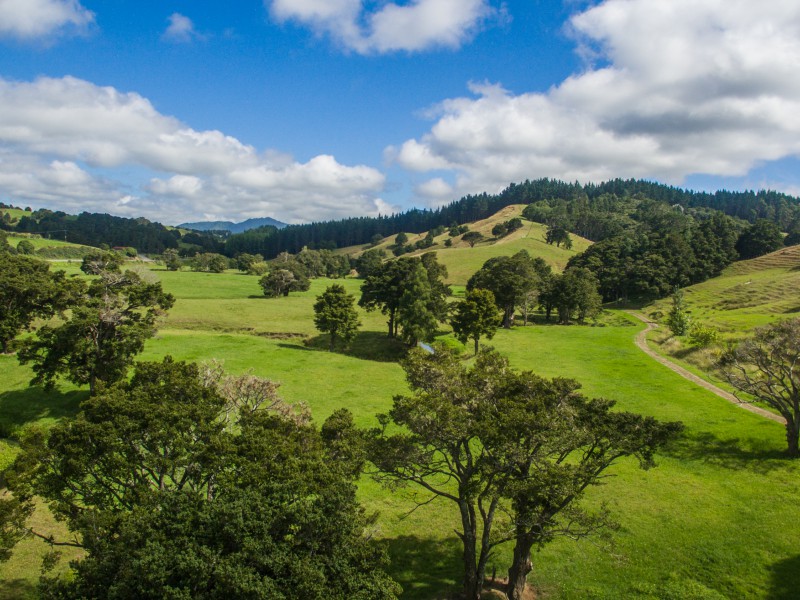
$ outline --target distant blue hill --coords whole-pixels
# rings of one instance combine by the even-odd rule
[[[269,217],[264,218],[252,218],[239,223],[227,221],[213,221],[186,223],[178,225],[179,228],[190,229],[201,231],[229,231],[233,233],[241,233],[248,230],[266,226],[273,226],[280,230],[288,225]]]

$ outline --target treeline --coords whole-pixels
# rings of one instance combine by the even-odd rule
[[[304,247],[329,249],[369,243],[375,235],[386,236],[400,232],[420,233],[437,227],[458,225],[486,218],[510,204],[537,204],[543,211],[551,213],[535,219],[546,223],[551,216],[568,217],[568,230],[595,241],[618,235],[634,224],[631,215],[644,198],[670,205],[679,205],[685,209],[713,209],[751,223],[761,218],[773,222],[783,231],[789,232],[800,227],[800,201],[794,197],[773,191],[745,192],[718,191],[714,193],[696,192],[646,181],[616,179],[605,183],[584,185],[545,178],[511,185],[499,194],[470,195],[448,205],[433,210],[415,209],[389,216],[351,218],[342,220],[288,226],[281,230],[252,230],[244,234],[231,236],[225,243],[225,253],[231,256],[241,252],[261,254],[266,257],[273,257],[282,252],[296,253]]]
[[[177,248],[181,235],[177,230],[170,230],[162,225],[143,218],[125,218],[104,214],[84,212],[76,216],[57,211],[41,209],[19,218],[16,223],[3,223],[3,229],[24,233],[34,233],[51,238],[87,246],[132,247],[143,253],[161,253],[168,248]]]

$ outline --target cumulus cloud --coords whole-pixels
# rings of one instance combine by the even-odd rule
[[[108,211],[111,205],[117,214],[146,214],[171,222],[212,215],[216,218],[243,218],[269,215],[290,222],[379,213],[378,195],[386,183],[383,174],[371,167],[342,165],[332,156],[320,155],[302,164],[277,151],[259,151],[219,131],[196,131],[172,117],[160,114],[145,97],[69,77],[59,79],[41,78],[32,82],[13,82],[0,79],[0,193],[16,201],[46,204],[51,208],[73,208],[78,198],[81,210]],[[114,179],[114,172],[136,170],[152,173],[145,181],[123,182]]]
[[[0,0],[0,36],[11,37],[21,39],[30,39],[45,38],[64,31],[82,31],[94,22],[94,14],[81,5],[78,0]]]
[[[329,35],[344,47],[362,54],[383,53],[398,51],[421,51],[436,47],[458,48],[489,20],[495,18],[504,18],[505,13],[492,7],[487,0],[414,0],[406,4],[386,3],[375,9],[370,9],[364,0],[264,0],[274,18],[280,22],[293,21],[310,27],[319,35]]]
[[[747,0],[676,0],[655,3],[649,0],[608,0],[572,17],[569,26],[583,55],[597,61],[545,93],[511,94],[498,85],[470,85],[473,96],[446,100],[436,107],[436,121],[427,134],[388,151],[406,169],[423,172],[448,168],[456,173],[455,194],[499,189],[511,181],[544,176],[592,182],[613,177],[650,177],[680,184],[690,174],[741,176],[759,162],[800,154],[800,72],[800,4],[769,0],[755,4]],[[416,191],[433,202],[442,201],[443,187],[434,180]]]
[[[176,12],[171,15],[168,19],[169,25],[162,35],[162,40],[174,43],[188,43],[194,40],[201,40],[205,37],[197,31],[192,20],[186,16]]]

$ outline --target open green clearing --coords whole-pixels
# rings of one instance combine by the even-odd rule
[[[549,598],[794,598],[800,586],[800,530],[795,526],[800,495],[800,465],[783,460],[783,428],[737,408],[686,381],[642,354],[632,342],[642,325],[620,312],[607,319],[604,327],[531,326],[499,331],[492,343],[518,367],[545,375],[574,377],[583,383],[588,394],[617,399],[620,408],[686,423],[686,435],[660,456],[658,469],[643,473],[630,461],[621,464],[605,485],[591,490],[591,502],[609,501],[621,524],[612,549],[592,539],[579,542],[559,540],[534,557],[533,583]],[[149,343],[142,360],[154,360],[168,354],[184,360],[222,359],[230,372],[252,371],[279,381],[286,400],[307,402],[319,422],[341,405],[351,409],[361,425],[375,424],[374,413],[389,409],[393,395],[406,391],[402,370],[394,360],[400,349],[387,343],[383,315],[362,313],[362,329],[349,354],[325,352],[326,338],[315,333],[312,320],[314,298],[332,282],[315,279],[309,292],[265,300],[254,276],[177,272],[151,271],[178,300],[156,338]],[[446,503],[433,503],[402,519],[412,505],[408,492],[389,492],[365,478],[360,494],[367,509],[380,511],[376,534],[389,542],[393,558],[392,574],[404,585],[406,598],[443,598],[459,576],[458,544],[452,532],[455,513]],[[66,385],[50,395],[25,388],[30,373],[11,357],[0,357],[0,426],[5,436],[33,423],[44,422],[75,412],[81,393]],[[0,567],[0,597],[22,597],[32,592],[43,546],[28,541],[17,558]],[[509,555],[501,553],[494,562],[503,576]],[[361,281],[339,280],[356,296]],[[13,443],[0,447],[4,462],[14,453]],[[44,513],[38,514],[44,528],[52,526]],[[705,590],[706,596],[690,595],[691,590]]]

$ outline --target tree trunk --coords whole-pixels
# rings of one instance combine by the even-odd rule
[[[787,415],[783,415],[786,420],[786,428],[787,452],[790,457],[795,458],[800,457],[800,419],[787,418]]]
[[[479,338],[477,335],[474,339],[474,348],[476,357],[479,351]]]
[[[329,349],[330,353],[334,351],[335,343],[335,336],[332,332],[330,335]]]
[[[388,336],[390,339],[394,337],[394,311],[390,311],[389,313],[388,328]]]
[[[465,600],[480,600],[481,584],[479,580],[476,562],[477,532],[475,524],[474,511],[471,511],[469,505],[465,503],[459,503],[461,515],[463,532],[461,535],[463,546],[463,561],[464,571],[463,592]]]
[[[512,325],[514,313],[514,305],[506,306],[504,310],[503,327],[507,329],[510,329]]]
[[[508,573],[508,581],[507,596],[509,600],[522,600],[527,581],[527,576],[532,569],[532,564],[530,558],[530,553],[533,541],[526,536],[518,536],[515,545],[513,553],[513,561]]]

